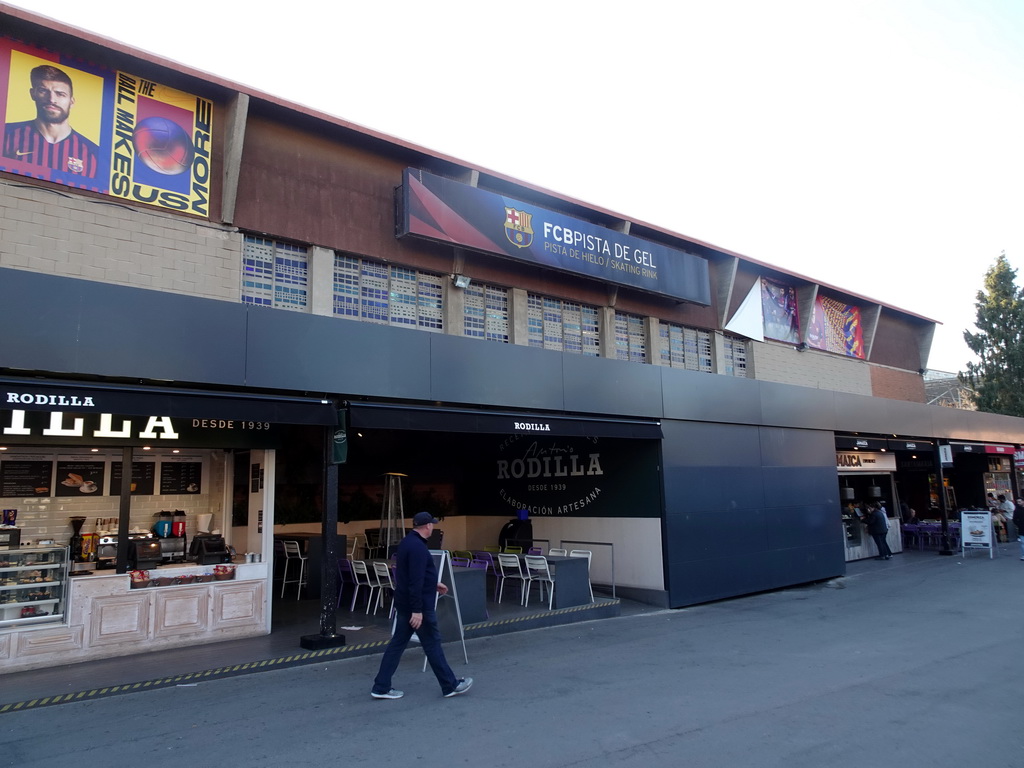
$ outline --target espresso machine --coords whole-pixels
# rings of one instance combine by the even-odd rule
[[[101,518],[98,522],[99,531],[95,555],[96,569],[111,569],[115,567],[118,547],[117,518]],[[134,541],[151,540],[155,538],[153,533],[149,531],[135,531],[128,534],[129,545]]]

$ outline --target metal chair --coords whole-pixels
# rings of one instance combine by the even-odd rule
[[[543,551],[541,547],[529,547],[526,554],[533,556],[538,556],[543,555]]]
[[[568,551],[564,548],[550,548],[548,552],[548,556],[568,556]]]
[[[468,558],[452,556],[451,559],[451,563],[453,567],[462,567],[466,568],[470,567],[472,560],[471,558]]]
[[[541,600],[543,600],[544,592],[544,585],[547,584],[549,601],[549,610],[552,609],[555,584],[545,557],[541,556],[526,555],[524,558],[530,578],[527,586],[525,604],[528,608],[530,590],[533,583],[537,583]]]
[[[300,598],[302,589],[306,584],[306,580],[305,567],[307,558],[302,552],[301,548],[298,541],[290,540],[282,541],[285,558],[285,563],[282,575],[282,580],[281,597],[283,598],[287,585],[291,583],[297,583],[296,601]],[[289,567],[293,561],[299,561],[299,572],[297,578],[293,579],[288,579]]]
[[[505,580],[511,579],[519,582],[521,591],[520,604],[524,604],[526,591],[530,579],[529,575],[523,572],[521,563],[518,556],[514,554],[506,554],[502,553],[498,555],[498,561],[500,573],[499,578],[499,586],[497,602],[500,603],[503,596],[503,591]]]
[[[523,550],[521,546],[506,546],[503,551],[503,553],[510,554],[522,554]]]
[[[374,616],[376,613],[377,607],[382,604],[385,590],[389,590],[392,598],[391,605],[389,609],[388,618],[391,618],[395,611],[394,593],[395,591],[390,567],[388,563],[375,560],[372,564],[379,586],[377,597],[377,602],[374,607]]]
[[[594,602],[593,590],[590,581],[590,567],[592,554],[590,550],[580,550],[574,549],[569,552],[569,557],[575,557],[586,558],[587,562],[588,576],[588,587],[590,591],[591,602]]]
[[[356,587],[354,591],[352,602],[350,607],[350,611],[354,610],[358,595],[361,587],[367,587],[369,590],[366,613],[369,613],[370,605],[373,601],[377,591],[380,585],[376,578],[375,574],[372,575],[365,561],[355,560],[352,563],[352,569]]]

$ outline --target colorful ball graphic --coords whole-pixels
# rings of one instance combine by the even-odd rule
[[[154,171],[166,175],[177,175],[188,171],[191,167],[195,152],[194,147],[188,134],[180,125],[164,117],[149,117],[139,122],[133,133],[133,142],[136,153],[145,165]]]

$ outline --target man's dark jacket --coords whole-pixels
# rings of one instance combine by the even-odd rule
[[[395,602],[396,610],[403,613],[420,613],[434,610],[436,601],[438,577],[436,565],[425,540],[414,529],[404,537],[397,549],[395,587]]]

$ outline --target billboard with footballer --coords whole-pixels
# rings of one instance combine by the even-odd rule
[[[4,105],[0,170],[205,217],[209,217],[211,136],[213,111],[211,101],[146,80],[128,72],[108,70],[63,54],[0,37],[0,92]]]
[[[444,242],[585,276],[707,306],[711,303],[708,263],[701,257],[618,232],[575,218],[419,170],[408,169],[404,172],[398,237],[409,235]]]

